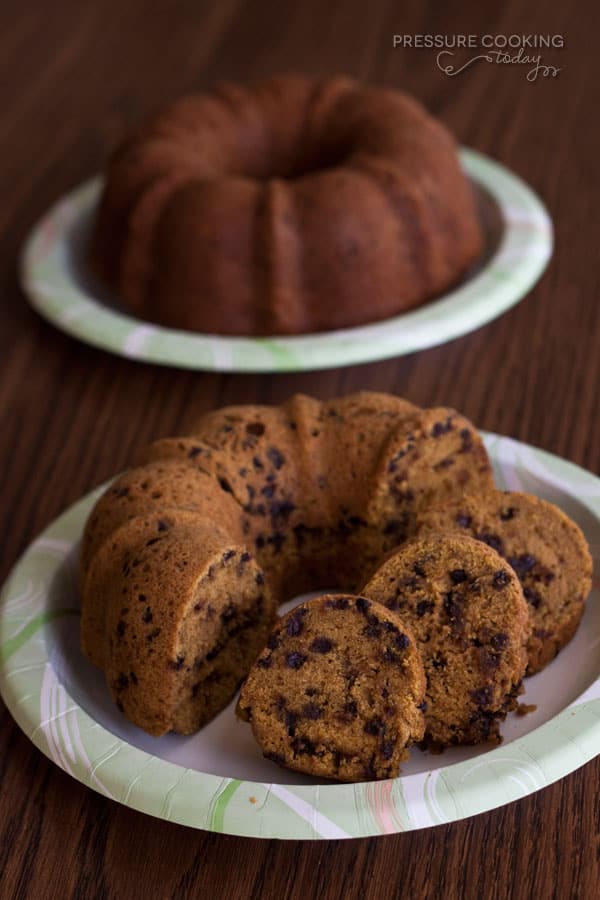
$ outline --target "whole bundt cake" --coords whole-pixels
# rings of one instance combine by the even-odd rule
[[[115,151],[109,163],[105,185],[92,234],[89,258],[94,270],[136,316],[172,327],[209,333],[269,335],[316,332],[378,321],[422,304],[457,283],[482,250],[482,238],[471,187],[461,170],[452,136],[415,101],[397,90],[362,85],[346,77],[315,79],[297,76],[272,77],[249,88],[225,83],[213,91],[172,102],[131,135]]]
[[[325,588],[355,589],[365,583],[382,556],[414,532],[419,516],[431,506],[493,485],[491,470],[480,436],[466,419],[448,408],[421,410],[399,397],[365,391],[325,403],[299,394],[281,406],[234,406],[204,415],[188,437],[158,440],[141,452],[137,466],[118,477],[98,501],[87,522],[81,548],[82,647],[89,659],[104,670],[113,698],[129,719],[155,736],[173,730],[186,734],[197,729],[230,701],[265,642],[280,603],[304,591]]]

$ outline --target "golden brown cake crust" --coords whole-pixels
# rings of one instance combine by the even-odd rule
[[[578,526],[553,504],[525,493],[488,490],[428,510],[419,519],[419,534],[448,531],[471,535],[496,549],[514,569],[522,584],[532,626],[532,632],[528,645],[528,674],[534,674],[550,662],[575,633],[584,609],[584,604],[591,588],[592,562],[585,538]]]
[[[413,631],[423,659],[427,681],[426,735],[430,743],[440,746],[457,743],[475,743],[498,740],[498,723],[515,705],[527,662],[526,645],[530,629],[526,604],[516,574],[494,550],[470,537],[451,534],[414,538],[390,555],[360,592],[396,612]]]
[[[112,156],[91,240],[90,265],[136,315],[173,327],[220,334],[288,334],[321,331],[378,321],[421,304],[457,283],[481,252],[482,238],[471,188],[461,169],[454,142],[448,131],[414,100],[396,90],[360,84],[344,77],[313,79],[296,76],[271,77],[249,87],[228,84],[169,104],[125,139]]]
[[[232,499],[225,496],[213,477],[178,459],[171,460],[166,455],[147,465],[128,470],[116,479],[97,503],[86,523],[80,551],[80,570],[84,573],[96,552],[104,542],[118,527],[129,519],[155,511],[158,518],[164,510],[179,509],[200,512],[206,517],[217,516],[224,527],[238,538],[242,538],[238,529],[238,509]]]
[[[424,726],[422,708],[425,690],[423,666],[412,633],[396,614],[362,597],[338,594],[326,595],[297,606],[279,621],[241,690],[237,714],[252,725],[253,732],[266,757],[297,772],[345,781],[356,781],[395,777],[411,743],[423,738]]]

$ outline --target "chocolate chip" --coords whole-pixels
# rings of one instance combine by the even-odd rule
[[[146,595],[143,594],[139,594],[138,597],[138,601],[141,602],[145,603],[146,601]]]
[[[462,583],[466,581],[468,577],[466,571],[463,569],[456,569],[449,572],[451,581],[454,585]]]
[[[340,610],[344,610],[348,609],[349,605],[348,599],[344,597],[335,597],[325,601],[325,607]]]
[[[123,637],[125,633],[126,629],[126,624],[123,620],[119,620],[117,624],[116,629],[117,634],[119,637]]]
[[[301,615],[296,615],[288,620],[286,628],[286,632],[288,636],[296,636],[300,634],[304,627]]]
[[[468,528],[472,522],[472,518],[468,515],[464,513],[459,513],[456,517],[456,521],[459,526],[464,528]]]
[[[490,643],[495,650],[502,650],[507,646],[509,639],[507,633],[497,633],[490,638]]]
[[[323,711],[321,707],[314,703],[306,703],[302,708],[302,712],[303,716],[311,720],[316,720],[322,717]]]
[[[498,668],[500,661],[500,655],[489,651],[482,647],[479,652],[480,663],[483,670],[486,671],[493,671]]]
[[[326,637],[322,636],[319,636],[314,639],[310,645],[309,649],[314,652],[321,654],[325,654],[329,652],[333,649],[334,645],[333,641]]]
[[[220,621],[224,624],[230,621],[236,617],[236,607],[233,603],[229,603],[222,611],[220,615]]]
[[[381,625],[380,620],[375,616],[370,613],[367,617],[368,625],[364,628],[362,633],[366,636],[372,638],[379,638],[381,634]]]
[[[451,420],[449,417],[445,422],[436,422],[432,428],[431,433],[434,438],[437,438],[448,432],[452,429]]]
[[[349,701],[344,704],[343,712],[352,717],[356,717],[358,713],[357,703],[354,701]]]
[[[305,654],[295,651],[294,652],[288,653],[285,658],[286,665],[290,668],[296,670],[300,669],[305,663],[307,658]]]
[[[236,551],[231,549],[224,553],[222,558],[223,562],[227,562],[230,559],[235,556]]]
[[[488,685],[484,687],[470,692],[472,698],[477,705],[481,707],[489,706],[493,698],[493,690],[491,686]]]
[[[255,577],[255,581],[257,585],[261,585],[264,584],[264,576],[262,572],[258,572]]]
[[[415,609],[416,615],[420,618],[427,614],[432,612],[434,608],[434,603],[430,600],[423,600],[418,602]]]
[[[394,745],[392,741],[384,741],[381,746],[381,753],[384,759],[388,760],[392,758],[394,750]]]
[[[117,497],[121,498],[127,496],[129,492],[129,487],[122,487],[120,488],[116,488],[114,489],[114,493]]]
[[[262,462],[259,457],[255,456],[254,456],[252,461],[253,465],[256,470],[262,470],[264,467]]]
[[[223,491],[233,494],[233,490],[229,482],[224,478],[222,477],[218,479],[219,484]]]
[[[315,752],[315,746],[308,738],[299,737],[294,740],[291,745],[293,750],[296,755],[313,755]]]
[[[425,700],[423,701],[417,705],[417,708],[421,711],[425,713],[427,710],[427,703]]]
[[[275,469],[279,470],[285,462],[285,458],[281,452],[276,448],[271,446],[267,449],[266,453],[267,457],[273,465]]]
[[[521,580],[536,566],[537,562],[536,558],[529,554],[523,554],[517,557],[509,557],[506,559]]]
[[[183,667],[185,659],[184,655],[178,654],[175,660],[168,660],[168,668],[178,671]]]
[[[163,519],[159,519],[157,524],[159,532],[160,531],[161,532],[165,531],[169,529],[170,525],[167,521]]]
[[[481,541],[496,550],[499,554],[503,554],[503,543],[499,536],[494,534],[488,533],[482,533],[476,535],[477,539]]]
[[[272,650],[274,650],[278,648],[280,644],[279,636],[273,632],[269,637],[267,641],[267,647]]]
[[[152,613],[151,608],[147,606],[142,616],[142,620],[144,623],[148,623],[152,622],[153,617]]]
[[[501,511],[500,516],[501,520],[506,521],[513,519],[518,510],[514,507],[509,507],[506,509]]]
[[[414,563],[413,568],[414,573],[419,577],[425,577],[426,573],[423,567],[418,563]]]
[[[525,587],[523,590],[523,593],[526,599],[531,606],[536,609],[541,605],[542,599],[540,595],[536,591],[529,587]]]
[[[188,458],[193,459],[198,456],[201,452],[201,448],[198,446],[193,446],[188,452]]]
[[[296,508],[295,504],[290,499],[283,499],[285,500],[272,502],[269,506],[270,515],[274,518],[280,518],[287,519],[289,516]]]
[[[451,623],[460,620],[462,617],[462,605],[457,601],[454,593],[451,591],[445,595],[443,602],[443,608]]]
[[[246,425],[246,432],[253,435],[260,436],[264,435],[265,428],[264,424],[259,422],[251,423]]]
[[[363,729],[365,733],[374,736],[381,734],[385,731],[385,726],[382,720],[378,717],[373,717],[365,722]]]
[[[462,428],[459,433],[461,438],[461,445],[460,452],[463,453],[469,452],[473,446],[473,435],[470,429],[466,428]]]
[[[295,734],[295,730],[298,720],[299,716],[295,712],[288,710],[285,714],[285,724],[288,730],[288,735],[292,738]]]
[[[393,642],[394,646],[398,649],[407,649],[410,645],[410,641],[407,635],[403,633],[400,633],[393,638]]]
[[[121,691],[127,688],[129,684],[129,680],[127,675],[123,673],[120,673],[115,683],[115,687],[117,691]]]
[[[356,609],[362,614],[366,615],[371,606],[371,604],[369,600],[363,597],[358,597],[355,603]]]
[[[275,532],[267,538],[267,543],[273,547],[275,553],[279,553],[286,540],[286,536],[280,531]]]
[[[500,590],[507,586],[511,582],[511,578],[509,574],[506,570],[499,570],[494,574],[492,582],[493,586],[496,590]]]

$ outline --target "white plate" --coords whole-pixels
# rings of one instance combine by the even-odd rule
[[[30,546],[7,580],[0,601],[0,689],[10,712],[28,737],[66,772],[102,794],[143,812],[198,828],[254,837],[308,839],[357,837],[391,833],[445,823],[491,809],[527,795],[568,774],[600,753],[600,593],[597,579],[576,637],[544,671],[527,680],[522,702],[537,704],[537,711],[522,717],[511,713],[502,727],[504,742],[499,747],[454,748],[436,756],[414,749],[399,779],[338,786],[284,770],[263,758],[247,724],[235,720],[233,704],[195,735],[152,738],[128,722],[113,705],[101,673],[88,663],[79,650],[79,616],[74,567],[77,541],[100,488],[71,507]],[[597,567],[600,556],[600,479],[563,460],[509,439],[487,434],[485,440],[499,487],[528,491],[556,503],[581,525],[590,543]]]
[[[54,205],[36,226],[25,244],[21,266],[23,287],[34,308],[58,328],[83,341],[125,357],[191,369],[240,372],[276,372],[327,368],[366,362],[406,354],[448,341],[483,325],[507,310],[528,292],[542,273],[552,253],[552,226],[547,213],[537,196],[516,175],[482,155],[466,149],[461,151],[462,166],[476,187],[486,239],[484,256],[463,283],[449,293],[413,311],[374,324],[330,332],[290,337],[239,337],[208,335],[174,330],[132,318],[92,278],[84,265],[84,251],[102,183],[99,177],[85,183]]]

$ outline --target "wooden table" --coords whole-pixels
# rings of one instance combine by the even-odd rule
[[[276,402],[299,390],[324,398],[360,388],[394,391],[421,405],[454,405],[482,427],[535,444],[597,471],[600,463],[600,307],[598,303],[598,124],[599,93],[596,3],[579,4],[576,17],[567,4],[511,1],[499,5],[436,4],[436,14],[416,2],[252,2],[117,2],[34,4],[5,0],[0,34],[2,163],[0,380],[2,517],[1,578],[36,534],[73,500],[127,464],[135,447],[159,435],[182,432],[199,411],[234,402]],[[526,179],[547,203],[556,227],[556,254],[541,282],[521,304],[497,321],[449,345],[399,359],[347,369],[273,376],[199,374],[131,362],[91,349],[60,334],[30,311],[17,285],[17,256],[27,231],[52,200],[97,170],[115,139],[148,107],[221,78],[242,79],[281,70],[325,74],[340,71],[409,89],[454,130],[462,142],[496,158]],[[203,833],[146,817],[105,799],[72,780],[31,745],[3,709],[1,723],[0,894],[6,898],[91,897],[377,898],[480,897],[590,898],[600,896],[600,758],[547,789],[497,811],[451,825],[402,835],[353,841],[303,843],[249,840]],[[452,79],[437,69],[435,50],[392,49],[392,34],[530,34],[564,34],[566,47],[543,52],[560,74],[528,83],[524,66],[476,63]]]

